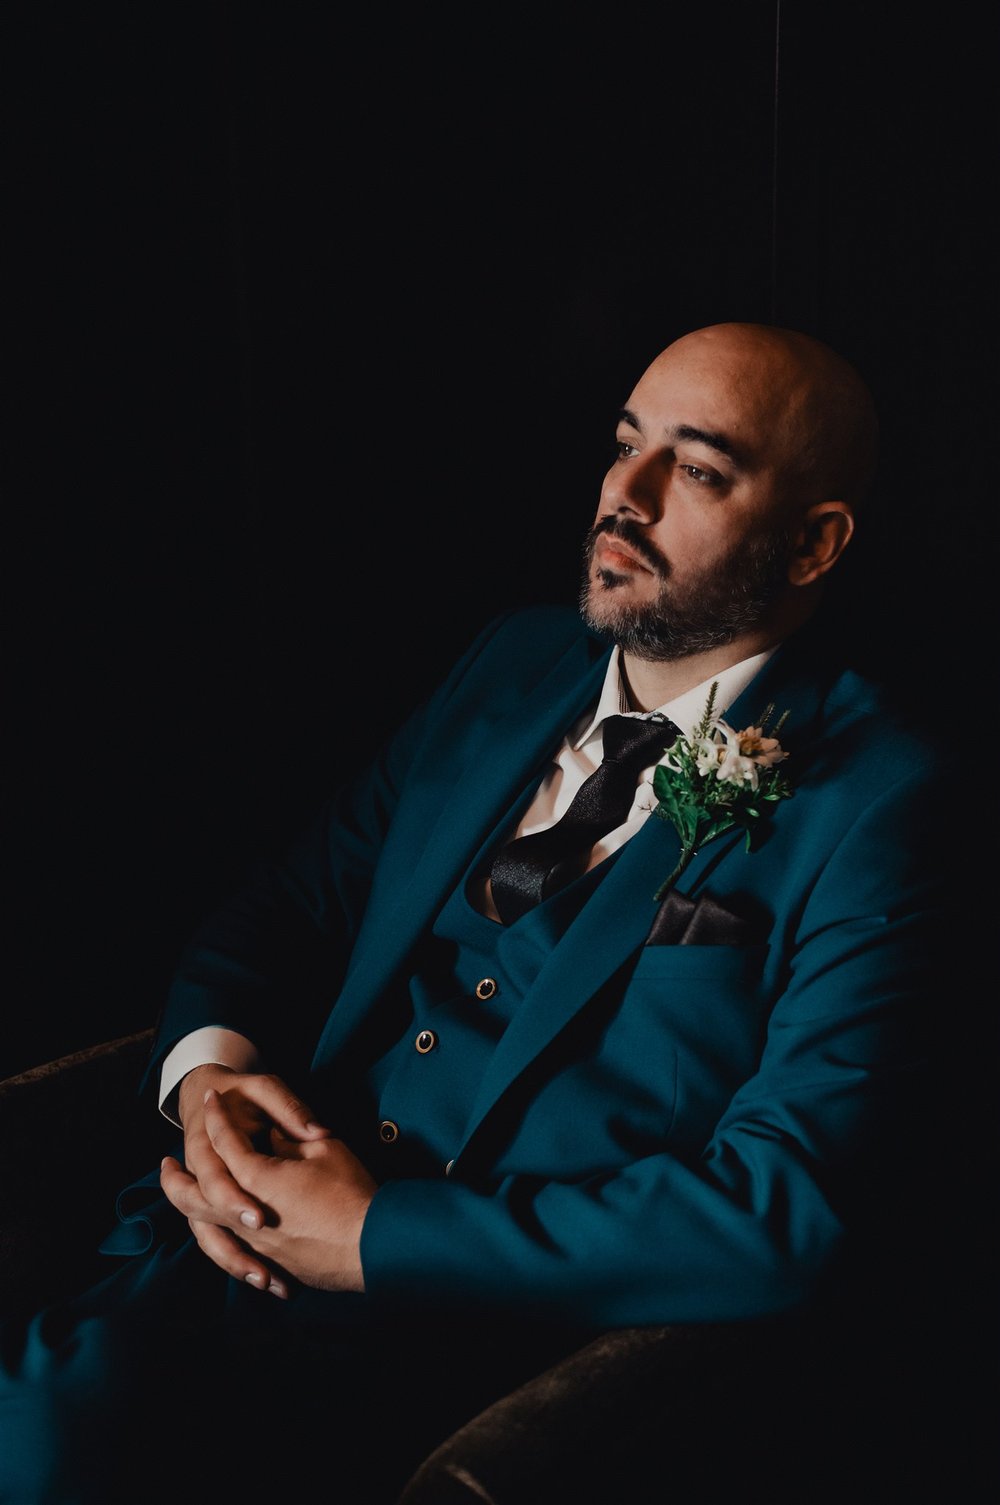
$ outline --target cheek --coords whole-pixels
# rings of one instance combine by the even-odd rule
[[[695,566],[706,568],[723,563],[744,550],[754,535],[753,528],[739,526],[733,517],[724,517],[721,509],[701,508],[675,508],[673,514],[664,518],[665,537],[679,556]]]
[[[667,559],[673,571],[683,574],[712,564],[717,556],[718,543],[712,531],[704,527],[698,518],[676,508],[661,519],[650,531],[650,540]]]

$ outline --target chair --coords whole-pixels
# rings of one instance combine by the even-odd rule
[[[990,1392],[975,1372],[982,1346],[952,1332],[952,1316],[936,1323],[929,1306],[904,1328],[864,1306],[853,1334],[821,1321],[632,1328],[605,1334],[487,1408],[434,1449],[410,1478],[398,1505],[648,1505],[720,1502],[735,1497],[777,1505],[838,1505],[845,1499],[881,1505],[937,1495],[983,1505],[995,1494],[994,1464],[983,1440],[991,1436]],[[172,1125],[141,1108],[136,1091],[154,1032],[149,1028],[60,1058],[0,1082],[0,1284],[4,1315],[44,1305],[97,1277],[103,1267],[96,1246],[107,1230],[116,1190],[154,1164],[177,1139]],[[53,1166],[72,1172],[60,1176],[58,1200],[48,1194]],[[80,1143],[107,1146],[107,1154],[80,1153]]]

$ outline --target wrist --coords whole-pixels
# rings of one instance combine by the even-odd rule
[[[207,1090],[212,1087],[217,1087],[225,1078],[235,1075],[232,1068],[215,1062],[199,1064],[184,1075],[179,1086],[177,1102],[178,1112],[182,1126],[185,1122],[191,1104],[202,1105]]]

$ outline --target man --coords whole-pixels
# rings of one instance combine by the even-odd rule
[[[449,1427],[593,1333],[637,1324],[754,1324],[822,1306],[898,1173],[923,1079],[926,992],[934,973],[943,899],[935,820],[942,802],[936,753],[862,677],[839,664],[820,604],[848,544],[875,464],[876,420],[865,383],[833,350],[799,332],[731,322],[688,333],[657,356],[627,398],[585,552],[580,608],[516,611],[491,624],[362,777],[339,793],[293,853],[211,921],[189,947],[163,1011],[146,1085],[183,1132],[183,1147],[121,1201],[121,1222],[106,1244],[121,1268],[45,1333],[42,1319],[23,1337],[58,1435],[37,1500],[107,1499],[80,1483],[88,1414],[94,1437],[159,1374],[163,1412],[140,1447],[132,1421],[127,1467],[160,1478],[169,1458],[262,1488],[280,1485],[308,1445],[370,1469],[353,1500],[386,1500]],[[608,815],[596,771],[611,752],[628,788]],[[578,836],[576,851],[560,847],[563,816]],[[185,1454],[199,1422],[206,1452]],[[626,752],[636,727],[654,739]],[[23,1383],[7,1404],[28,1407]]]

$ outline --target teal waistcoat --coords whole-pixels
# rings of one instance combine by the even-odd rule
[[[492,1052],[544,962],[590,892],[614,860],[612,856],[506,927],[484,916],[470,904],[468,874],[445,902],[409,979],[408,992],[412,1014],[398,1040],[377,1059],[367,1074],[371,1136],[366,1146],[355,1144],[379,1180],[404,1176],[439,1176],[448,1172]]]

